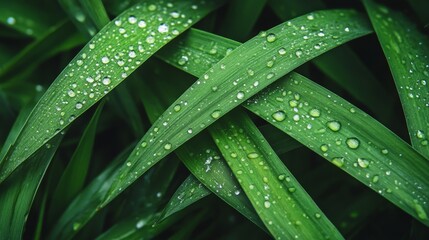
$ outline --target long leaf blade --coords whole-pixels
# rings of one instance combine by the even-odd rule
[[[429,97],[429,41],[428,37],[419,32],[415,25],[399,13],[388,8],[370,1],[364,1],[366,7],[376,33],[387,59],[401,100],[402,106],[404,111],[412,146],[429,159],[429,142],[428,138],[429,130],[429,105],[428,101]]]
[[[195,1],[177,2],[175,10],[171,10],[166,3],[160,3],[154,0],[138,4],[124,12],[99,32],[81,51],[62,72],[47,91],[33,111],[17,140],[17,144],[12,149],[7,159],[2,161],[0,167],[0,182],[5,179],[34,152],[47,141],[63,129],[120,83],[132,72],[146,60],[156,51],[218,5],[212,1]],[[184,19],[177,17],[176,10],[188,18]]]
[[[303,16],[277,26],[253,38],[232,52],[209,70],[162,115],[138,144],[123,167],[120,175],[102,206],[106,205],[136,179],[162,158],[226,113],[280,77],[312,58],[345,42],[369,33],[366,20],[354,11],[333,10],[314,13],[312,18]],[[300,39],[308,35],[309,39],[305,43]],[[340,24],[344,21],[348,21],[347,26]],[[315,49],[314,45],[319,45],[320,49]]]

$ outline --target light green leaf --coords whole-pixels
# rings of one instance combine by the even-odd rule
[[[197,0],[182,2],[172,2],[175,6],[174,10],[170,10],[166,4],[154,0],[138,4],[124,12],[99,32],[81,51],[62,72],[47,91],[32,112],[17,141],[17,145],[12,148],[8,158],[2,160],[0,167],[0,182],[6,178],[33,153],[51,138],[71,123],[77,117],[98,101],[121,82],[156,51],[220,4],[213,1],[202,2]],[[186,15],[187,19],[177,18],[178,14]]]
[[[296,73],[292,73],[270,86],[260,94],[246,102],[246,107],[272,124],[296,139],[311,149],[375,191],[423,223],[429,225],[429,220],[427,213],[429,209],[429,162],[422,156],[397,136],[378,122],[351,104],[336,95]]]
[[[404,112],[412,145],[418,151],[429,159],[429,99],[429,41],[428,37],[419,32],[415,25],[407,19],[402,14],[383,6],[367,0],[364,2],[382,48],[385,54],[397,88]]]
[[[319,238],[330,239],[344,239],[334,226],[321,211],[281,161],[268,144],[251,120],[245,117],[245,112],[235,111],[220,120],[210,128],[211,134],[241,186],[264,223],[275,239],[315,239]]]
[[[108,203],[153,165],[169,153],[232,109],[256,93],[296,67],[314,57],[347,41],[369,33],[366,20],[354,11],[342,10],[331,10],[312,14],[312,18],[303,16],[277,26],[253,38],[233,51],[209,70],[174,103],[164,113],[153,125],[139,143],[123,166],[119,177],[111,188],[108,196],[101,207]],[[308,41],[302,41],[303,36],[308,36]],[[347,22],[347,26],[343,25],[342,22]],[[318,49],[313,48],[317,45]]]

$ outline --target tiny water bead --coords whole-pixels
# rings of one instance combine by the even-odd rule
[[[269,201],[265,201],[264,204],[265,209],[266,208],[270,208],[271,207],[271,203]]]
[[[286,113],[284,111],[280,110],[272,114],[272,118],[276,121],[280,122],[285,120],[286,116]]]
[[[360,141],[356,138],[347,138],[346,141],[346,145],[351,149],[357,149],[359,147],[360,143]]]
[[[110,62],[108,61],[110,61],[108,57],[102,57],[101,62],[102,60],[102,63],[106,64]]]
[[[169,30],[169,28],[167,24],[163,23],[164,24],[159,25],[158,30],[158,32],[163,33],[167,33]]]
[[[175,112],[179,112],[181,109],[181,105],[180,104],[176,104],[173,108],[173,109]]]
[[[145,28],[147,25],[145,21],[144,20],[140,20],[138,23],[138,27],[143,28]]]
[[[164,149],[166,150],[170,150],[172,146],[172,144],[168,143],[164,145]]]
[[[281,55],[285,55],[286,53],[286,49],[284,48],[280,48],[278,51],[279,54]]]
[[[128,22],[131,24],[135,24],[137,22],[137,18],[134,16],[132,15],[128,17]]]
[[[271,43],[275,41],[276,41],[276,35],[273,33],[271,33],[267,35],[266,38],[267,42]]]
[[[329,121],[328,123],[327,121],[327,126],[330,130],[334,132],[338,132],[341,128],[341,123],[337,121]]]
[[[324,144],[323,143],[320,147],[320,148],[322,152],[327,152],[329,148],[328,145]]]
[[[76,102],[75,108],[77,109],[81,109],[83,106],[83,104],[79,102],[77,104]]]

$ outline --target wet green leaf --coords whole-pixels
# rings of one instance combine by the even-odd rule
[[[387,60],[399,94],[407,123],[408,131],[413,147],[429,159],[429,73],[429,41],[428,37],[419,32],[415,25],[398,12],[370,1],[364,1],[366,7],[378,38]]]
[[[5,179],[36,150],[72,122],[90,107],[103,97],[121,82],[156,51],[216,7],[219,3],[211,1],[202,2],[196,1],[177,2],[174,9],[169,8],[166,3],[160,3],[156,1],[149,1],[138,4],[124,12],[99,32],[80,52],[69,64],[57,78],[33,110],[27,122],[17,140],[17,144],[12,148],[8,158],[2,160],[0,167],[0,182]],[[179,14],[185,14],[187,19],[181,19]]]

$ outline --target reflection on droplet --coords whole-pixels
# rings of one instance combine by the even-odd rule
[[[352,149],[357,149],[359,147],[360,143],[360,141],[356,138],[348,138],[346,141],[347,146]]]
[[[341,128],[341,123],[337,121],[329,121],[328,123],[327,121],[327,126],[331,131],[336,132],[340,130]]]

